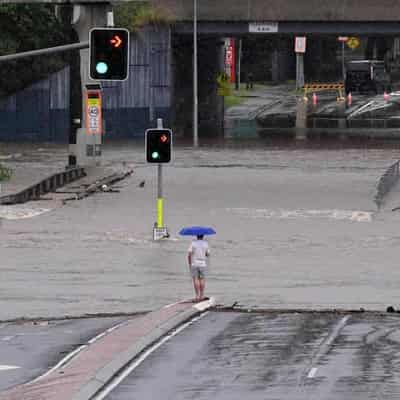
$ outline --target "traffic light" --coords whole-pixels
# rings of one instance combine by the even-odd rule
[[[148,129],[145,134],[145,138],[146,158],[147,162],[152,163],[168,163],[171,161],[172,141],[172,131],[169,129]]]
[[[129,30],[122,28],[94,28],[90,30],[89,46],[90,50],[89,75],[91,79],[100,80],[123,80],[127,79],[128,75],[129,47]]]

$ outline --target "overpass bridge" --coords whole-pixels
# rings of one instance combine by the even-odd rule
[[[400,25],[398,17],[400,13],[400,2],[391,0],[301,0],[218,0],[197,0],[198,13],[199,33],[240,34],[250,33],[323,34],[337,33],[346,34],[396,34],[400,32]],[[194,0],[150,0],[151,4],[169,14],[176,22],[175,31],[184,31],[192,30]],[[257,23],[264,24],[265,30],[257,30]]]
[[[318,67],[336,62],[336,55],[332,52],[324,58],[326,47],[320,37],[325,37],[336,45],[338,35],[352,35],[364,38],[371,38],[379,58],[384,56],[389,48],[393,48],[393,38],[400,37],[400,1],[392,0],[220,0],[148,0],[148,4],[169,16],[173,22],[167,29],[171,35],[168,47],[161,50],[169,53],[165,58],[171,61],[171,78],[166,79],[162,86],[164,91],[170,90],[171,100],[170,109],[176,120],[174,127],[187,134],[191,135],[193,84],[193,31],[194,5],[197,1],[197,17],[199,53],[199,113],[200,133],[208,131],[218,131],[223,123],[223,101],[217,94],[217,83],[215,78],[223,69],[224,50],[223,39],[227,37],[250,38],[270,42],[268,59],[262,60],[263,66],[268,64],[271,71],[267,79],[277,82],[294,78],[296,68],[293,42],[296,35],[308,36],[306,60],[317,60]],[[82,42],[88,39],[88,30],[94,26],[106,26],[105,14],[115,2],[107,0],[0,0],[0,4],[13,3],[50,3],[58,5],[69,4],[74,6],[74,26]],[[90,81],[87,75],[87,67],[88,57],[87,50],[81,50],[81,67],[82,87]],[[255,60],[252,65],[243,63],[242,74],[246,74],[251,67],[261,59]],[[143,87],[143,93],[154,93],[151,83],[146,83]],[[77,146],[81,138],[86,141],[83,130],[78,134]],[[397,45],[400,60],[400,40]],[[140,0],[125,0],[133,3]],[[82,112],[82,126],[85,117]]]

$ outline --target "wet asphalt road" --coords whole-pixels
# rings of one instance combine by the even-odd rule
[[[69,320],[26,322],[0,324],[0,391],[32,380],[44,374],[50,369],[54,367],[69,354],[82,346],[88,345],[88,341],[104,331],[117,325],[125,320],[122,316],[112,318],[93,318]]]
[[[220,304],[229,305],[238,302],[247,307],[274,308],[359,308],[385,310],[388,305],[400,306],[400,270],[398,266],[399,228],[400,214],[389,210],[377,211],[373,200],[378,180],[388,166],[398,160],[399,152],[395,144],[386,146],[344,143],[299,145],[241,141],[203,145],[197,150],[177,143],[173,163],[164,169],[165,222],[171,233],[170,239],[160,243],[152,241],[152,229],[156,216],[156,167],[144,163],[143,142],[133,142],[105,147],[104,164],[125,162],[134,168],[134,176],[118,184],[119,193],[103,193],[56,208],[47,202],[34,202],[27,205],[0,208],[3,217],[18,215],[18,208],[40,210],[41,214],[33,218],[3,219],[0,231],[1,275],[0,284],[0,319],[29,317],[55,317],[103,312],[128,312],[150,310],[194,295],[185,256],[190,240],[177,234],[182,226],[201,224],[214,226],[218,233],[210,239],[212,254],[207,290]],[[29,168],[29,152],[15,161]],[[60,146],[54,156],[58,163],[67,150]],[[34,158],[35,165],[49,162],[47,152],[45,159]],[[400,194],[391,199],[393,207],[400,205]]]
[[[337,400],[396,399],[400,393],[400,321],[398,315],[354,314],[327,314],[321,313],[287,314],[283,313],[274,315],[225,312],[209,312],[156,350],[107,396],[106,400],[163,399],[233,400],[246,399],[274,400],[278,399],[299,400],[322,399]]]

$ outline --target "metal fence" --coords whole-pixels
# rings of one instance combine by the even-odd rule
[[[379,210],[383,204],[385,196],[388,194],[393,187],[399,180],[399,165],[400,161],[397,161],[389,167],[381,177],[378,182],[377,187],[377,191],[374,200]]]

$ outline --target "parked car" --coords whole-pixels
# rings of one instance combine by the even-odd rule
[[[383,61],[369,60],[361,60],[357,61],[351,61],[346,64],[345,89],[346,93],[352,92],[367,93],[367,92],[382,93],[385,91],[391,91],[390,77],[385,68],[385,65]]]

